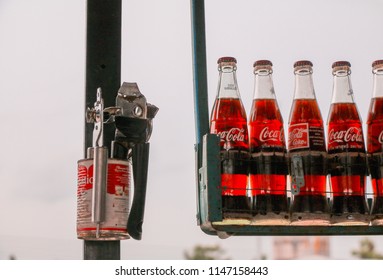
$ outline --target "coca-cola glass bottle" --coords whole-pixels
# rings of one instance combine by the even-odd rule
[[[367,122],[367,148],[368,162],[371,178],[372,187],[374,199],[371,211],[371,221],[372,225],[383,225],[383,60],[378,60],[373,62],[372,66],[373,70],[373,95],[370,104]]]
[[[338,61],[333,63],[332,67],[333,79],[333,94],[328,119],[328,164],[332,195],[331,220],[333,224],[343,225],[344,224],[363,225],[369,223],[368,213],[368,209],[365,196],[365,189],[367,169],[367,164],[362,125],[356,104],[353,99],[353,93],[350,79],[351,69],[351,64],[347,61]]]
[[[219,79],[217,94],[211,115],[210,132],[219,136],[220,140],[221,176],[222,200],[222,207],[223,217],[227,219],[251,218],[249,197],[247,193],[248,179],[249,153],[247,119],[246,112],[241,100],[236,77],[236,59],[232,57],[223,57],[218,60]]]
[[[323,121],[315,94],[312,76],[313,71],[311,62],[306,60],[296,61],[294,65],[295,81],[295,88],[293,104],[290,113],[288,131],[288,143],[290,167],[290,172],[292,180],[291,187],[293,195],[293,201],[291,207],[291,224],[296,225],[328,225],[330,216],[328,202],[326,194],[326,187],[327,167],[326,163],[327,157],[325,142]]]
[[[284,134],[283,120],[278,106],[274,90],[272,76],[272,63],[268,60],[259,60],[254,63],[254,72],[255,76],[254,87],[254,94],[248,126],[249,130],[249,143],[251,159],[250,168],[250,186],[252,198],[252,209],[255,216],[254,224],[289,224],[288,205],[286,191],[286,178],[288,173],[287,156]]]

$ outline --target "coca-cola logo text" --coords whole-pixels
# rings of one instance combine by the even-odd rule
[[[363,142],[363,138],[362,131],[360,128],[355,127],[351,127],[346,130],[342,130],[336,131],[335,129],[331,129],[329,133],[329,143],[333,143],[335,142],[339,143],[346,142],[344,143],[353,142]]]
[[[293,142],[298,139],[302,139],[304,136],[304,134],[307,134],[307,129],[300,128],[296,128],[289,132],[289,141]]]
[[[222,131],[217,133],[217,134],[220,138],[221,141],[228,142],[244,141],[245,139],[245,129],[237,128],[231,128],[230,130],[226,131]]]
[[[270,130],[269,127],[264,127],[260,133],[259,139],[263,142],[270,141],[282,141],[283,135],[282,130]]]
[[[309,147],[309,133],[308,124],[306,123],[298,123],[300,124],[295,124],[290,126],[289,129],[288,139],[289,145],[289,149],[294,149],[305,148]]]

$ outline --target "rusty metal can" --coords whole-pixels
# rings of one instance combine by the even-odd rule
[[[130,207],[131,185],[131,171],[132,169],[131,162],[126,160],[107,159],[107,184],[105,198],[104,221],[101,223],[97,237],[96,233],[97,229],[96,223],[92,222],[92,202],[93,180],[93,159],[84,159],[78,161],[77,204],[77,235],[79,239],[90,240],[121,240],[130,238],[127,229],[127,223]]]

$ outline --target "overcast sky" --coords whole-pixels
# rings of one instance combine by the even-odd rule
[[[72,0],[0,0],[0,148],[0,259],[6,259],[12,254],[21,259],[82,259],[82,241],[76,239],[76,183],[77,162],[83,154],[86,1]],[[161,108],[154,121],[151,148],[147,200],[142,241],[122,241],[121,259],[179,259],[196,244],[220,244],[231,258],[248,259],[264,254],[272,258],[271,237],[234,237],[224,240],[205,235],[196,224],[196,211],[194,146],[195,142],[193,97],[190,13],[190,0],[123,0],[123,22],[122,81],[137,83],[149,102]],[[242,1],[206,0],[207,59],[210,109],[215,98],[218,75],[216,61],[221,56],[235,56],[238,61],[238,84],[246,110],[250,111],[253,89],[252,63],[257,59],[270,59],[274,65],[274,86],[285,123],[288,119],[294,88],[293,64],[296,60],[307,59],[314,63],[314,85],[324,120],[326,121],[330,104],[332,85],[331,64],[338,60],[350,60],[352,67],[352,82],[356,101],[364,124],[372,91],[371,62],[383,58],[383,39],[381,35],[383,0],[330,0],[312,1],[296,0]],[[360,237],[331,237],[331,257],[336,258],[351,258],[350,252],[359,246]],[[372,237],[379,251],[383,253],[383,237]]]

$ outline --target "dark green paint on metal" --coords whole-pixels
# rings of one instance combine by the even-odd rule
[[[92,108],[96,99],[96,91],[98,87],[102,88],[105,107],[115,106],[115,98],[121,83],[121,20],[122,4],[121,0],[112,0],[108,1],[100,0],[87,0],[87,7],[86,52],[86,76],[85,103],[84,114],[87,107]],[[120,241],[84,241],[84,260],[120,260]],[[93,124],[85,124],[84,156],[86,157],[86,152],[87,148],[92,146]],[[114,138],[115,127],[111,125],[104,125],[104,142],[110,151],[111,142]]]

